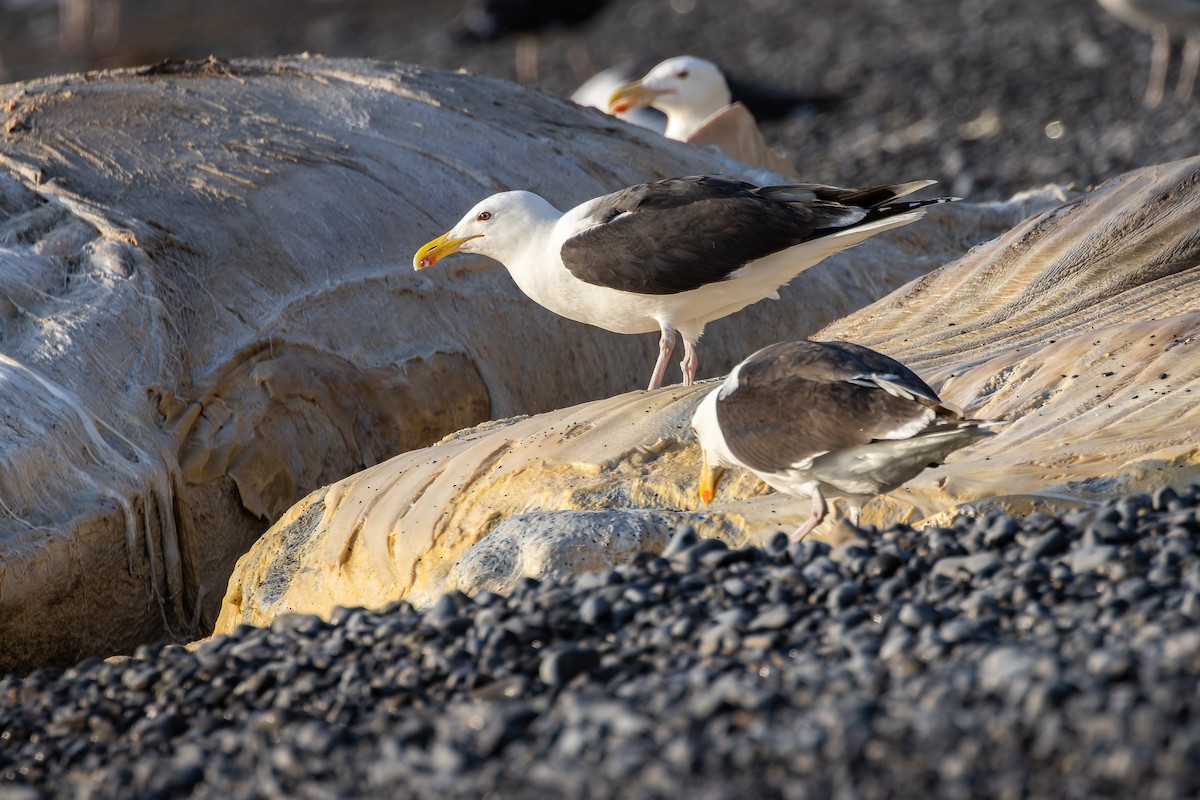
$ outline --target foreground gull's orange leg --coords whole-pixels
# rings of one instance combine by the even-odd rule
[[[827,512],[826,502],[819,489],[812,490],[812,508],[810,517],[789,537],[791,542],[800,542],[816,528],[823,520]]]

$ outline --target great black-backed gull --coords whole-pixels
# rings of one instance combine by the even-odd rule
[[[1163,97],[1173,35],[1185,37],[1182,62],[1175,93],[1178,100],[1184,104],[1190,99],[1200,61],[1200,0],[1097,0],[1105,9],[1129,25],[1151,33],[1153,40],[1151,69],[1144,102],[1149,107],[1158,107]]]
[[[807,183],[760,187],[748,183],[698,175],[637,185],[586,202],[564,213],[536,194],[520,190],[494,195],[477,204],[451,230],[418,249],[413,259],[415,269],[425,268],[456,252],[476,252],[502,262],[525,295],[561,316],[618,333],[632,334],[661,331],[659,356],[648,388],[660,387],[678,332],[685,345],[681,366],[685,386],[693,382],[697,365],[695,345],[707,324],[767,297],[778,298],[777,289],[817,262],[877,234],[918,220],[927,206],[953,198],[895,202],[899,198],[933,183],[929,180],[852,190]]]
[[[826,497],[843,497],[852,505],[854,518],[864,501],[898,487],[928,467],[940,464],[950,453],[987,436],[994,421],[965,419],[961,411],[943,402],[916,374],[890,357],[853,343],[801,341],[781,342],[759,350],[736,366],[722,384],[704,396],[694,413],[691,424],[704,453],[698,493],[704,502],[710,502],[726,468],[744,467],[780,493],[812,497],[812,514],[792,535],[793,542],[805,537],[823,520],[827,512]]]

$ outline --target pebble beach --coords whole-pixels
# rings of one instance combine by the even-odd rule
[[[1176,798],[1200,795],[1200,486],[1118,497],[1057,515],[987,515],[943,527],[860,529],[835,546],[814,540],[793,544],[780,532],[763,548],[734,549],[681,528],[663,553],[561,582],[527,580],[510,596],[448,594],[423,610],[398,601],[380,609],[340,608],[329,621],[300,614],[191,645],[142,645],[135,654],[0,676],[0,800],[62,798],[730,798]],[[1048,182],[1080,190],[1130,169],[1196,154],[1200,103],[1142,108],[1150,39],[1108,16],[1092,0],[882,0],[820,3],[803,16],[786,0],[754,0],[741,15],[712,0],[621,0],[581,30],[548,32],[540,37],[538,89],[565,96],[579,83],[567,62],[585,51],[595,67],[689,52],[716,59],[737,77],[833,99],[826,108],[763,124],[767,140],[810,179],[851,186],[927,177],[968,200],[1002,199]],[[183,57],[267,55],[301,50],[403,61],[512,79],[516,44],[510,39],[467,47],[454,38],[455,14],[409,1],[411,26],[372,25],[363,4],[344,4],[307,39],[292,28],[172,55]]]
[[[663,554],[561,583],[529,581],[511,596],[449,594],[422,612],[400,602],[378,611],[340,609],[330,622],[294,614],[263,630],[248,626],[195,647],[141,648],[134,657],[0,678],[0,796],[7,798],[340,797],[746,797],[1179,798],[1200,792],[1200,695],[1194,690],[1200,677],[1200,487],[1124,498],[1057,516],[991,514],[947,528],[868,530],[834,548],[817,540],[791,544],[781,532],[764,548],[735,550],[681,529]]]

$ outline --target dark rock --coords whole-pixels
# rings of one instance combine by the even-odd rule
[[[917,602],[915,603],[907,603],[901,607],[898,618],[900,623],[911,629],[919,629],[927,625],[936,624],[939,619],[937,612],[931,607],[924,603]]]
[[[868,561],[865,573],[869,578],[890,578],[903,563],[902,559],[891,553],[877,553]]]
[[[829,594],[828,603],[830,608],[836,610],[848,608],[858,600],[860,593],[860,588],[858,583],[851,581],[847,581],[840,584]]]
[[[688,525],[676,531],[668,543],[667,547],[663,550],[662,555],[667,558],[670,558],[684,552],[698,543],[701,540],[693,526]]]
[[[1154,492],[1151,503],[1153,509],[1157,511],[1166,511],[1170,509],[1173,503],[1179,499],[1177,492],[1170,486],[1163,486]]]
[[[1083,547],[1073,551],[1065,558],[1072,571],[1077,574],[1081,574],[1095,571],[1107,566],[1110,562],[1119,556],[1119,548],[1109,545],[1097,545],[1089,547]]]
[[[1121,651],[1109,648],[1104,648],[1092,652],[1087,658],[1086,665],[1087,672],[1093,676],[1108,681],[1118,681],[1127,679],[1133,674],[1135,667],[1134,659],[1128,651]]]
[[[596,650],[584,648],[564,648],[546,654],[541,660],[538,671],[539,678],[545,683],[552,686],[562,686],[578,675],[595,669],[600,664],[600,653]]]
[[[1003,560],[993,552],[982,552],[974,555],[964,556],[953,556],[940,559],[934,563],[931,571],[932,575],[956,580],[988,575],[1003,566]]]
[[[1025,558],[1032,560],[1039,560],[1065,552],[1069,545],[1069,539],[1061,529],[1056,527],[1030,541],[1025,551]]]
[[[1001,516],[994,520],[984,535],[983,542],[986,547],[993,549],[999,549],[1005,547],[1014,540],[1019,526],[1014,518],[1007,516]]]
[[[587,597],[579,607],[579,617],[586,624],[595,626],[608,619],[612,605],[601,596],[593,594]]]
[[[793,619],[793,615],[790,609],[782,604],[777,604],[763,610],[747,623],[747,629],[754,631],[761,630],[777,630],[787,627]]]

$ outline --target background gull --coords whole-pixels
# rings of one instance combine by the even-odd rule
[[[692,56],[680,56],[663,61],[653,68],[642,78],[617,88],[610,97],[608,110],[612,113],[624,113],[634,109],[649,106],[662,112],[668,117],[664,135],[668,138],[683,141],[688,139],[705,121],[732,102],[732,95],[723,73],[712,62]]]

